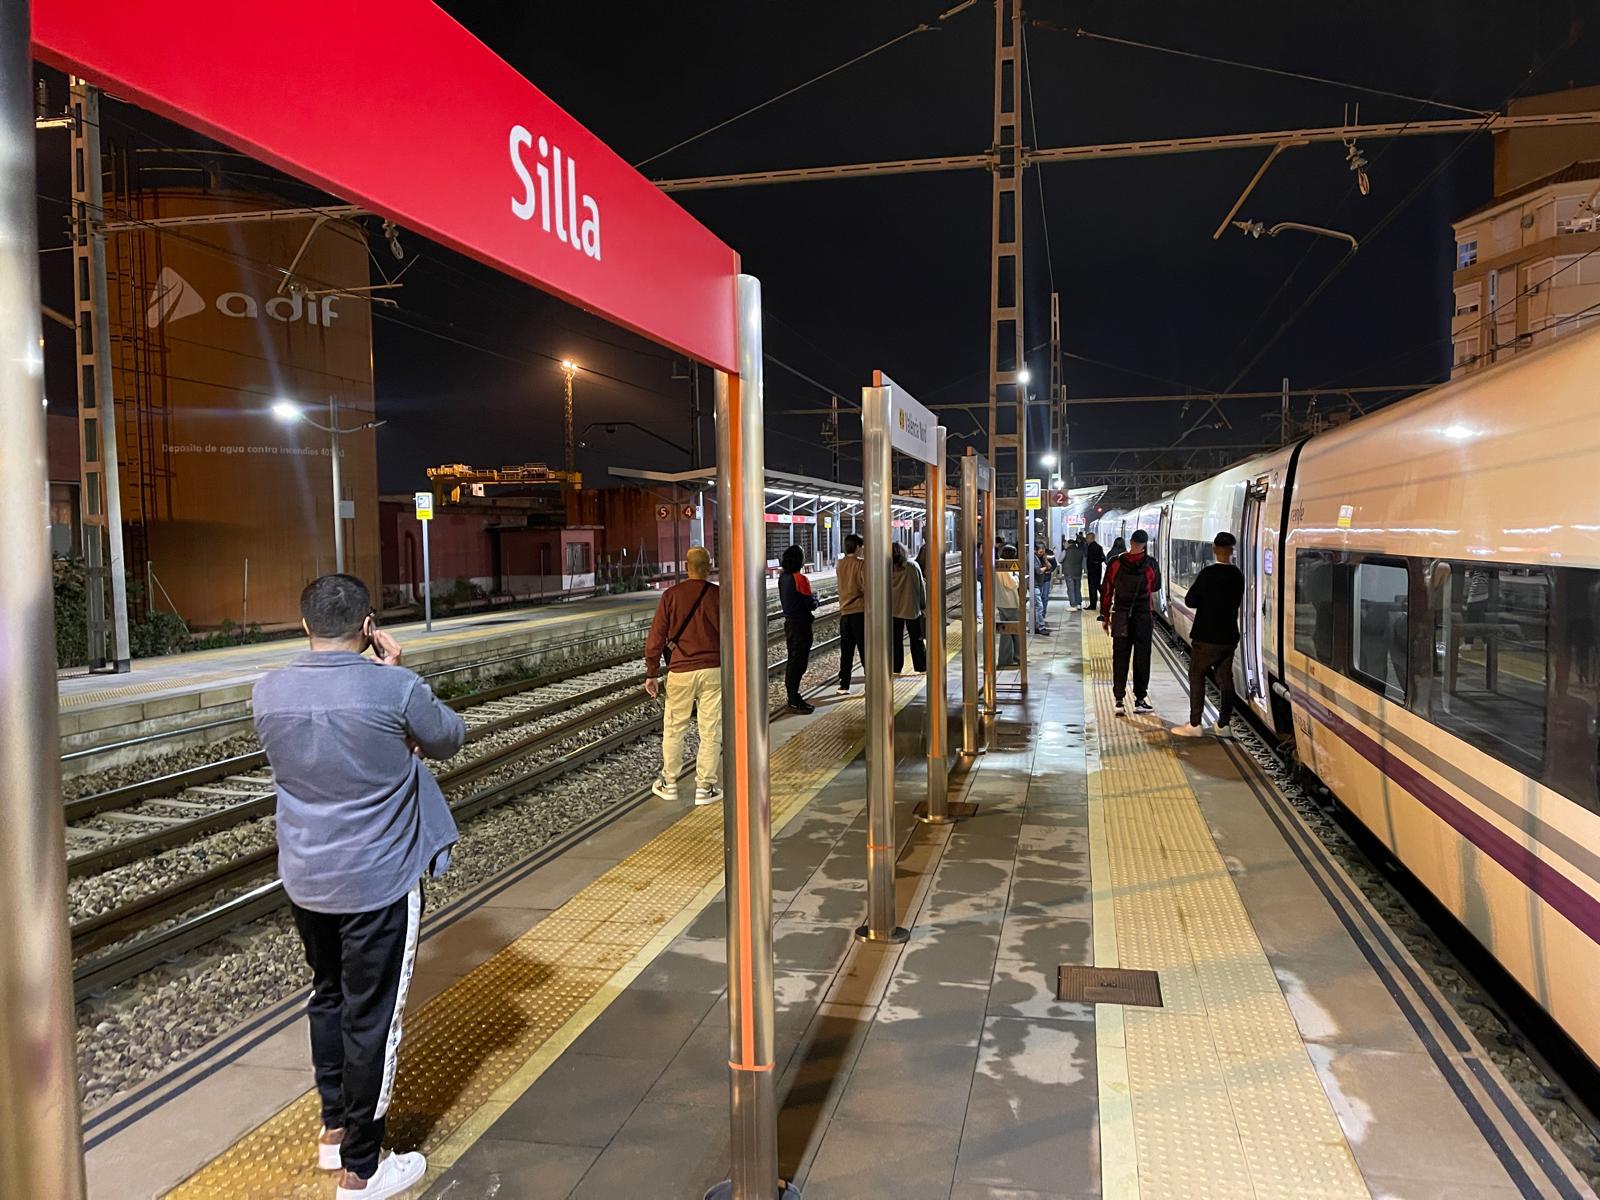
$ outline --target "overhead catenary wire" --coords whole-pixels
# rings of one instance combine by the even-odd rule
[[[1363,236],[1359,246],[1355,246],[1342,257],[1303,301],[1280,325],[1263,346],[1232,379],[1224,391],[1231,391],[1265,355],[1333,281],[1345,270],[1361,248],[1368,247],[1389,225],[1481,136],[1495,120],[1500,110],[1485,112],[1484,119],[1425,176],[1377,221]],[[1536,78],[1547,60],[1537,59],[1506,97],[1500,109],[1509,109],[1510,104]],[[1578,34],[1575,28],[1558,49],[1567,49],[1576,41]]]
[[[862,62],[899,43],[920,33],[936,31],[938,26],[924,22],[779,93],[643,159],[631,164],[635,169],[639,169],[705,137],[729,126],[858,63]]]
[[[1340,88],[1444,109],[1474,116],[1495,116],[1497,111],[1454,104],[1434,98],[1423,98],[1362,84],[1236,60],[1100,33],[1079,27],[1068,27],[1036,20],[1034,25],[1060,32],[1069,32],[1076,37],[1179,57],[1191,60]]]

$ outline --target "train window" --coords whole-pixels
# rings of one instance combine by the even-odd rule
[[[1548,682],[1548,750],[1544,779],[1547,786],[1593,811],[1600,811],[1600,641],[1600,571],[1559,567],[1551,572],[1554,577],[1551,604],[1551,676]]]
[[[1548,638],[1552,586],[1545,569],[1456,562],[1446,572],[1435,568],[1431,600],[1433,627],[1431,665],[1420,671],[1416,710],[1434,724],[1530,776],[1539,777],[1545,757]]]
[[[1173,584],[1181,590],[1187,590],[1204,567],[1214,561],[1211,542],[1172,537],[1169,549],[1172,560],[1169,573]]]
[[[1296,554],[1296,570],[1294,628],[1294,644],[1298,651],[1326,665],[1335,665],[1336,591],[1335,587],[1336,555],[1327,551],[1299,550]]]
[[[1408,657],[1408,610],[1409,570],[1403,561],[1368,559],[1355,564],[1352,575],[1351,591],[1354,626],[1352,630],[1352,665],[1354,678],[1392,699],[1404,699]]]

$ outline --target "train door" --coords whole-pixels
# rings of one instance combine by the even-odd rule
[[[1244,577],[1244,596],[1241,608],[1241,629],[1240,666],[1243,676],[1244,694],[1253,708],[1270,708],[1263,699],[1265,695],[1263,652],[1267,589],[1265,556],[1274,552],[1265,540],[1264,523],[1269,486],[1267,476],[1262,476],[1246,487],[1239,536],[1239,567]]]
[[[1159,613],[1163,620],[1170,620],[1166,582],[1167,574],[1171,569],[1171,563],[1167,553],[1166,536],[1170,524],[1171,504],[1163,504],[1156,510],[1155,527],[1150,532],[1151,539],[1150,552],[1155,556],[1163,575],[1163,585],[1157,594],[1156,600]]]

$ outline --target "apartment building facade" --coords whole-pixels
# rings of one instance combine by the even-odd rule
[[[1600,322],[1600,157],[1575,162],[1519,185],[1453,223],[1457,258],[1453,277],[1452,378],[1486,368],[1533,347]]]

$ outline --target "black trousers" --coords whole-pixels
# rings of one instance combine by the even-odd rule
[[[864,648],[864,613],[842,614],[839,619],[840,637],[840,652],[839,685],[843,687],[850,687],[853,659],[859,655],[864,672],[865,667]]]
[[[324,1128],[345,1130],[340,1155],[345,1169],[369,1179],[377,1168],[396,1073],[404,1007],[415,960],[422,909],[420,882],[404,897],[383,909],[355,914],[324,914],[290,905],[314,979],[308,1011],[314,1075],[321,1102]]]
[[[1232,671],[1235,646],[1196,642],[1191,645],[1189,677],[1190,699],[1190,724],[1198,726],[1202,723],[1206,679],[1213,679],[1220,692],[1217,725],[1225,728],[1229,723],[1235,702]]]
[[[813,620],[809,618],[800,619],[786,618],[785,623],[787,662],[785,675],[788,701],[793,704],[802,700],[801,685],[809,663],[810,654],[814,639]]]
[[[1088,588],[1087,602],[1094,608],[1099,609],[1101,598],[1102,565],[1086,565]]]
[[[1124,699],[1131,658],[1135,701],[1146,698],[1149,683],[1153,627],[1150,622],[1129,622],[1128,636],[1113,636],[1113,686],[1115,698]]]
[[[909,634],[913,671],[926,672],[927,660],[923,617],[919,616],[915,618],[893,618],[893,631],[892,668],[895,673],[900,673],[904,666],[906,635]]]

